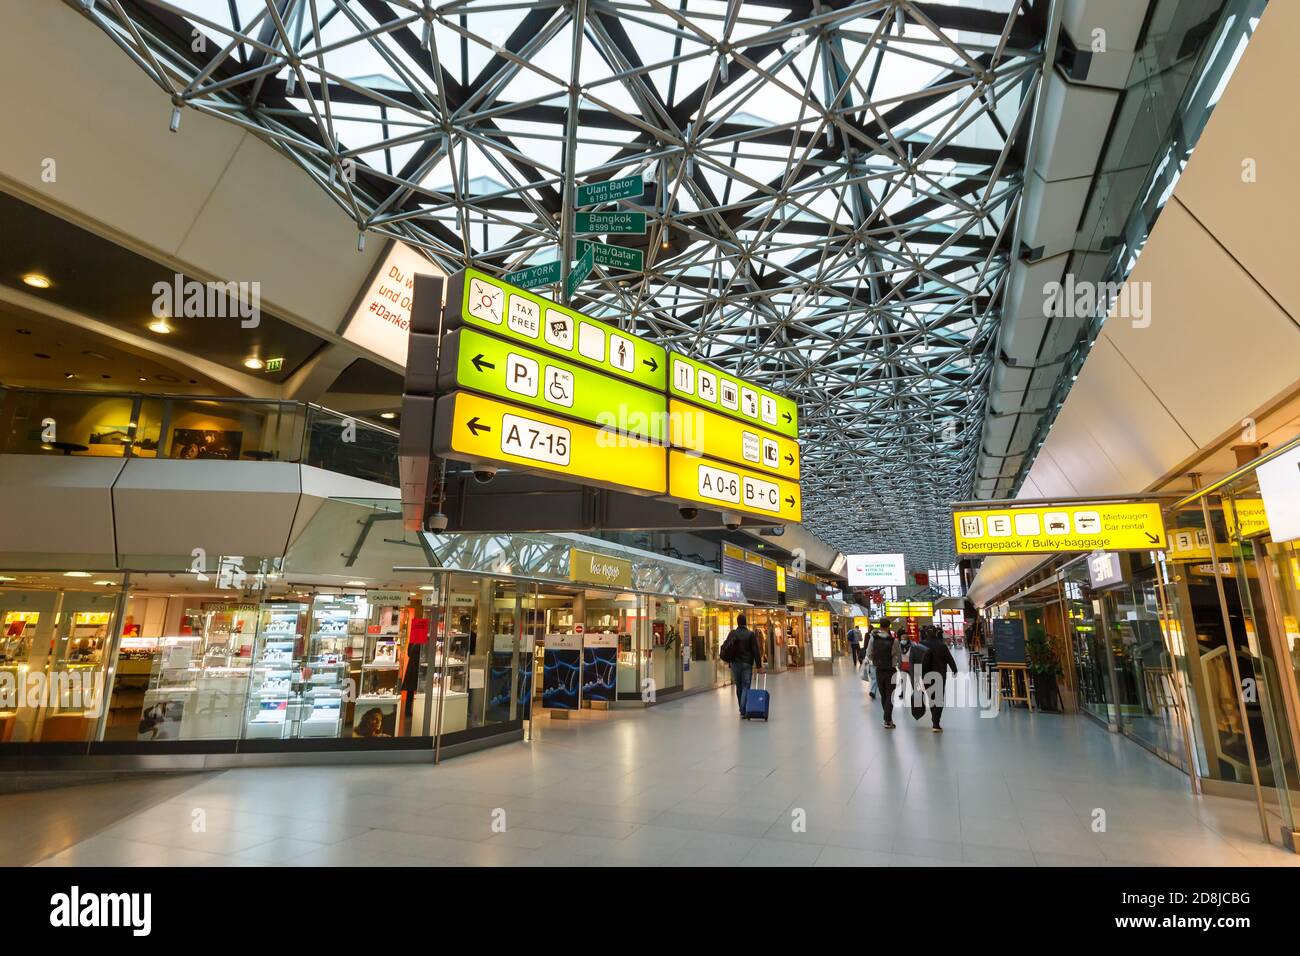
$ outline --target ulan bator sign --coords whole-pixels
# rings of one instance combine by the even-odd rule
[[[664,348],[616,326],[561,305],[473,268],[450,277],[436,380],[438,393],[432,452],[439,457],[547,474],[580,483],[784,523],[802,520],[797,410],[793,401],[762,386]]]

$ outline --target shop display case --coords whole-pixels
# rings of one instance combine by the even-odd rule
[[[244,736],[249,739],[281,739],[296,736],[297,725],[306,715],[307,704],[302,683],[303,652],[308,606],[300,603],[264,604],[261,614],[261,623],[255,638],[245,723]]]
[[[0,667],[11,666],[27,661],[31,653],[32,643],[41,615],[39,611],[6,611],[0,619]]]
[[[149,685],[145,693],[137,735],[141,741],[164,740],[234,739],[239,736],[246,703],[250,670],[248,666],[227,666],[208,662],[203,656],[202,637],[192,635],[151,639],[134,638],[128,640],[156,642]]]
[[[15,688],[23,687],[21,679],[31,653],[33,640],[40,618],[40,611],[6,611],[0,618],[0,673],[10,675],[1,678]],[[0,742],[6,741],[12,733],[18,710],[0,706]]]
[[[304,664],[301,671],[302,702],[301,737],[339,737],[347,710],[348,680],[354,680],[351,668],[355,642],[359,641],[364,651],[365,603],[360,597],[319,595],[313,603]]]

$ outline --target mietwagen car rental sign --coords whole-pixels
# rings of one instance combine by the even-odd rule
[[[788,522],[801,520],[796,406],[789,399],[636,336],[471,268],[450,277],[437,380],[438,398],[433,454],[456,460],[505,464],[519,470],[547,472],[578,482]]]
[[[1022,554],[1069,552],[1167,550],[1167,539],[1160,504],[1155,502],[1093,502],[1071,503],[1062,502],[1047,505],[1013,506],[1007,504],[978,507],[956,506],[952,512],[957,555]]]

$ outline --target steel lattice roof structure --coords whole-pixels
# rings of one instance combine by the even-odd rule
[[[905,550],[917,569],[952,563],[949,502],[969,497],[1043,53],[1046,0],[803,2],[796,0],[462,0],[66,0],[88,16],[164,90],[159,113],[183,134],[183,113],[194,109],[253,130],[311,176],[365,235],[412,242],[448,272],[469,265],[500,272],[553,260],[571,243],[572,185],[639,174],[647,179],[646,194],[616,207],[647,212],[647,235],[608,237],[646,252],[643,274],[597,268],[573,299],[574,306],[794,397],[801,404],[805,524],[844,552]]]

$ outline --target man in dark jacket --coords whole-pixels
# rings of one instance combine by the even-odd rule
[[[955,660],[943,637],[941,629],[934,625],[930,625],[924,630],[922,643],[925,649],[921,669],[929,703],[932,723],[932,733],[942,733],[940,724],[943,707],[946,675],[950,671],[955,675],[958,671]]]
[[[892,719],[895,678],[901,661],[901,651],[900,644],[888,630],[878,630],[873,632],[866,648],[866,656],[869,666],[874,667],[875,683],[880,692],[884,715],[884,726],[888,729],[894,729],[895,725]]]
[[[724,642],[724,649],[730,647],[735,650],[730,663],[731,672],[735,686],[740,715],[744,717],[746,695],[750,687],[754,670],[762,671],[762,655],[757,635],[747,627],[747,616],[742,613],[737,616],[737,626],[728,635]]]

